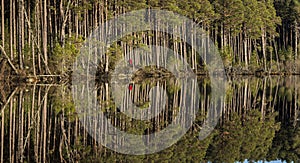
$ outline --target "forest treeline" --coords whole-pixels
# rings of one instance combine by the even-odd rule
[[[55,0],[51,1],[43,0],[1,0],[1,24],[0,28],[1,50],[1,58],[5,58],[11,66],[14,73],[35,75],[40,74],[61,74],[68,73],[73,62],[75,62],[82,43],[89,35],[96,28],[102,23],[112,18],[117,15],[134,10],[146,8],[161,9],[169,10],[188,17],[193,20],[206,31],[208,35],[219,49],[226,68],[232,71],[264,71],[281,72],[285,71],[294,72],[298,71],[297,67],[299,55],[299,40],[300,2],[296,0],[199,0],[192,1],[184,0],[92,0]],[[187,56],[197,55],[183,42],[175,42],[169,41],[167,46],[179,49],[178,51]],[[139,44],[157,43],[159,33],[152,32],[148,32],[149,35],[141,34],[149,39],[145,41],[132,41]],[[109,62],[114,62],[117,57],[109,57],[109,55],[115,55],[117,53],[107,53],[107,58],[102,71],[109,71],[111,68]],[[193,70],[200,68],[199,62],[191,61]],[[118,46],[109,50],[122,51],[123,45]]]

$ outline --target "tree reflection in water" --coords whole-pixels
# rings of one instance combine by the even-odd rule
[[[210,99],[210,81],[205,78],[198,78],[198,86],[201,93],[199,111],[192,127],[176,144],[158,153],[148,155],[134,156],[119,154],[104,147],[93,139],[87,132],[79,121],[79,117],[84,119],[84,115],[77,114],[72,98],[72,94],[68,85],[35,85],[19,87],[2,87],[1,94],[1,162],[48,162],[99,161],[103,162],[116,161],[130,162],[171,160],[175,162],[194,161],[230,162],[247,160],[251,161],[264,160],[285,160],[289,162],[299,160],[300,154],[300,132],[298,120],[299,90],[298,77],[283,77],[251,78],[229,79],[226,97],[223,102],[223,114],[216,129],[203,141],[198,140],[198,134],[205,118]],[[157,116],[148,121],[135,120],[120,112],[120,108],[116,108],[110,93],[110,86],[106,83],[99,83],[97,97],[102,108],[113,125],[126,132],[137,134],[149,134],[161,130],[171,123],[179,109],[180,97],[180,87],[175,79],[149,80],[131,85],[130,94],[133,103],[141,108],[147,108],[151,103],[149,96],[149,92],[152,87],[159,85],[166,90],[168,97],[166,108]]]

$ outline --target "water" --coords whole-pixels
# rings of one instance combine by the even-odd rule
[[[1,147],[1,162],[60,162],[64,161],[69,162],[79,161],[84,162],[109,162],[113,161],[136,162],[142,162],[172,160],[172,162],[199,161],[207,162],[264,161],[280,160],[289,162],[299,160],[300,154],[300,132],[298,115],[299,111],[299,77],[291,76],[289,77],[267,77],[263,78],[247,77],[230,78],[226,84],[226,96],[218,105],[223,108],[223,113],[217,126],[210,135],[203,140],[198,139],[199,133],[206,118],[206,114],[211,106],[211,87],[209,78],[198,77],[196,83],[200,91],[199,102],[199,108],[192,126],[185,135],[169,148],[153,154],[136,156],[121,154],[103,146],[94,138],[98,136],[91,134],[86,130],[86,123],[96,128],[101,128],[101,132],[109,132],[97,121],[90,121],[88,113],[77,109],[72,96],[83,97],[87,88],[75,88],[68,85],[42,84],[15,86],[3,85],[0,92],[1,102],[1,117],[0,121],[1,135],[0,143]],[[185,103],[184,92],[180,86],[180,81],[172,78],[158,80],[150,79],[128,84],[113,91],[113,85],[108,83],[96,83],[95,97],[85,97],[97,99],[100,109],[91,115],[104,114],[114,127],[132,134],[146,135],[159,132],[175,121],[180,111],[181,103]],[[157,110],[152,111],[155,117],[142,120],[135,119],[124,114],[128,106],[136,106],[142,111],[154,105]],[[116,95],[124,93],[120,101]],[[158,96],[163,91],[168,97]],[[126,142],[118,141],[121,145]],[[166,108],[159,110],[161,106]],[[188,111],[192,113],[193,109]]]

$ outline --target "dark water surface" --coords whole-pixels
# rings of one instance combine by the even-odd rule
[[[190,129],[178,142],[166,149],[154,154],[136,156],[120,154],[103,146],[94,139],[95,135],[89,134],[85,128],[82,121],[88,121],[87,115],[77,111],[73,99],[71,85],[48,85],[39,84],[16,87],[2,86],[0,93],[1,101],[0,106],[1,110],[0,129],[1,137],[0,141],[1,151],[1,162],[113,162],[148,162],[152,161],[157,162],[169,160],[173,162],[184,162],[188,161],[209,162],[261,161],[260,160],[270,161],[274,160],[292,162],[300,159],[300,144],[299,111],[300,77],[291,76],[289,77],[267,77],[263,78],[247,77],[239,77],[228,80],[226,94],[220,105],[223,109],[223,113],[216,128],[206,139],[199,141],[198,136],[207,113],[211,105],[211,92],[210,79],[198,77],[197,82],[200,91],[199,108],[195,121]],[[134,83],[125,86],[126,90],[117,90],[120,94],[124,93],[121,107],[116,107],[110,83],[98,83],[96,96],[101,110],[114,126],[129,133],[143,135],[160,131],[172,123],[178,113],[184,94],[180,87],[180,82],[175,79],[158,80],[150,79],[142,82]],[[162,98],[157,97],[153,100],[150,89],[159,87],[163,88],[167,95],[164,109],[154,118],[142,121],[128,117],[123,112],[130,102],[142,109],[155,105],[160,107]],[[98,123],[92,124],[92,120],[90,126],[97,128]],[[80,96],[78,89],[76,95]]]

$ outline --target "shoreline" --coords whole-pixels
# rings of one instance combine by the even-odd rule
[[[12,83],[25,84],[36,83],[51,84],[49,83],[57,84],[61,84],[70,83],[72,80],[72,74],[52,75],[35,75],[37,76],[29,75],[18,75],[12,74],[14,75],[4,75],[0,76],[0,83]],[[266,72],[262,71],[252,72],[233,72],[235,73],[225,71],[225,76],[229,78],[237,76],[250,77],[259,77],[257,78],[272,76],[300,76],[300,72]],[[158,79],[158,80],[171,78],[175,78],[176,77],[172,74],[168,72],[147,72],[139,71],[139,73],[136,73],[131,76],[127,76],[126,74],[121,74],[117,77],[120,78],[131,78],[132,80],[136,80],[140,81],[148,79]],[[86,78],[90,78],[92,81],[93,79],[99,82],[109,82],[109,81],[112,77],[111,73],[100,73],[96,75],[98,76],[98,78],[92,77],[88,77],[85,75],[79,77]],[[202,77],[209,78],[209,75],[210,76],[208,72],[199,72],[195,73],[197,77]],[[220,75],[220,72],[213,72],[215,73],[211,74],[216,76]],[[184,73],[183,75],[179,75],[184,77]]]

